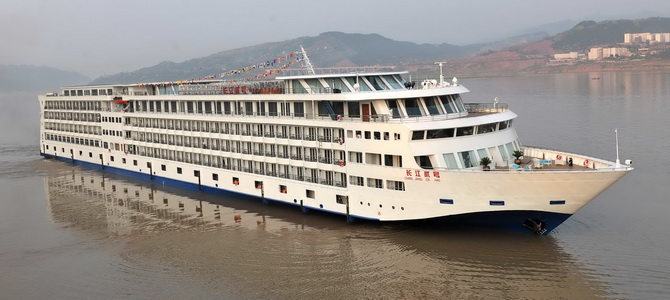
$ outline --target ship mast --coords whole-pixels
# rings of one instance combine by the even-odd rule
[[[303,58],[303,68],[306,68],[307,70],[308,75],[315,75],[315,73],[313,65],[311,63],[304,47],[302,45],[300,46]]]

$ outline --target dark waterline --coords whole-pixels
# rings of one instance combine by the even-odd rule
[[[291,208],[219,197],[164,187],[39,158],[35,138],[21,140],[21,135],[3,129],[0,133],[13,144],[0,146],[0,295],[7,299],[170,298],[221,298],[225,299],[292,298],[572,298],[665,298],[670,277],[670,235],[664,230],[668,225],[669,163],[662,159],[670,145],[670,132],[664,127],[670,99],[670,73],[638,73],[565,74],[527,77],[468,79],[461,82],[472,91],[464,97],[467,102],[490,102],[497,97],[519,115],[515,125],[523,143],[614,159],[614,129],[618,127],[622,159],[633,158],[636,169],[546,237],[460,228],[431,228],[400,224],[346,224],[342,218],[317,214],[303,214]],[[30,114],[35,106],[19,108]],[[20,129],[5,122],[3,128]],[[242,221],[236,224],[234,215],[241,215]]]

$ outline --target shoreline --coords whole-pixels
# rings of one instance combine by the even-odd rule
[[[608,72],[617,72],[628,71],[632,72],[643,71],[657,71],[670,70],[670,60],[650,59],[646,60],[642,59],[635,60],[615,61],[581,61],[573,63],[556,64],[552,64],[545,59],[529,59],[525,60],[506,60],[482,62],[476,62],[458,61],[457,63],[447,64],[445,68],[451,76],[459,78],[506,77],[538,75],[548,74],[571,73]],[[428,77],[436,78],[440,74],[435,72],[433,65],[421,64],[423,65],[405,66],[410,71]]]

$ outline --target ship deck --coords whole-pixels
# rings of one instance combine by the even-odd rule
[[[507,166],[496,165],[491,167],[491,171],[508,171],[512,170],[521,171],[582,171],[593,170],[593,168],[589,168],[585,166],[574,163],[571,166],[564,161],[543,159],[538,157],[529,157],[527,156],[523,158],[521,163],[517,165],[515,164],[511,164]]]

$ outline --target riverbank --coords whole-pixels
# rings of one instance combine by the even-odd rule
[[[517,59],[483,60],[476,57],[465,59],[455,60],[447,63],[444,68],[445,73],[448,78],[454,77],[461,78],[495,77],[512,76],[525,76],[537,74],[548,74],[594,72],[639,71],[664,70],[670,70],[670,60],[654,59],[618,60],[586,61],[555,63],[546,58]],[[437,78],[439,70],[433,65],[425,65],[405,66],[412,73],[420,74],[418,79],[431,78]]]

